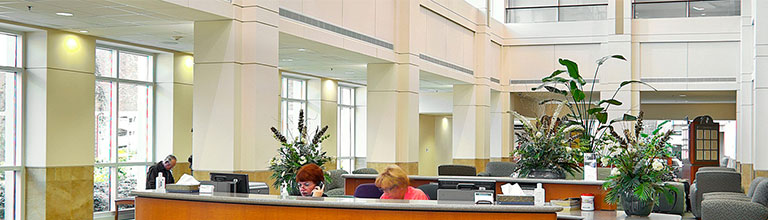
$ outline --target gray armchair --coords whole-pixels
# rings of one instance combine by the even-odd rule
[[[732,192],[712,192],[703,194],[703,200],[705,201],[709,199],[727,199],[734,200],[751,201],[753,197],[755,191],[758,185],[767,179],[763,177],[758,177],[752,181],[749,187],[746,195],[742,193]]]
[[[486,165],[486,172],[481,172],[476,175],[480,176],[501,177],[507,177],[511,176],[517,166],[515,163],[509,162],[488,162]]]
[[[756,187],[751,201],[735,200],[726,199],[722,198],[718,199],[708,199],[702,202],[701,215],[700,217],[704,220],[717,219],[742,220],[763,220],[768,219],[768,181],[761,181]]]
[[[451,164],[449,165],[439,165],[438,168],[438,176],[476,176],[476,169],[474,166],[462,165]]]
[[[327,180],[326,179],[325,191],[324,191],[326,195],[331,196],[339,196],[344,195],[344,179],[341,174],[346,174],[348,173],[344,170],[333,170],[329,171],[329,176]]]
[[[682,215],[686,211],[685,206],[685,194],[686,194],[683,183],[673,182],[665,182],[664,184],[668,185],[672,185],[673,187],[677,189],[677,192],[670,190],[665,193],[671,193],[673,198],[672,202],[668,201],[666,195],[662,194],[657,196],[659,203],[655,205],[653,211],[656,212],[677,214]]]
[[[739,173],[731,171],[715,170],[705,170],[696,172],[696,179],[690,188],[690,199],[692,212],[697,218],[701,218],[701,203],[703,199],[703,194],[713,192],[731,192],[742,193],[741,184],[741,176]]]
[[[378,174],[378,171],[372,168],[360,168],[353,171],[352,170],[352,174]]]

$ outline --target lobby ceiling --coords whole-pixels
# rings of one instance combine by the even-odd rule
[[[75,32],[105,38],[185,52],[193,52],[194,20],[212,20],[222,18],[215,15],[157,0],[5,0],[0,3],[0,19],[10,21]],[[65,13],[60,16],[56,13]]]

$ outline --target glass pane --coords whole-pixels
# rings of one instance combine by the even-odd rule
[[[569,7],[561,7],[559,11],[559,21],[574,21],[597,20],[605,20],[607,17],[607,6],[603,5],[598,6],[591,6]]]
[[[18,186],[16,183],[16,171],[6,171],[4,172],[0,172],[0,219],[17,219],[18,215],[16,212],[16,199],[20,198],[18,194]]]
[[[574,5],[593,4],[606,4],[609,2],[606,0],[560,0],[560,5]]]
[[[669,3],[659,3],[637,4],[633,4],[634,10],[634,18],[638,19],[649,18],[667,18],[682,17],[686,17],[686,2],[671,2]]]
[[[534,8],[532,9],[508,9],[508,18],[510,23],[524,23],[547,22],[556,22],[557,10],[556,8]]]
[[[118,162],[145,162],[150,161],[151,156],[152,130],[152,90],[150,86],[121,83],[119,86],[119,104],[117,137],[118,141],[117,150],[118,158]]]
[[[115,141],[114,128],[116,128],[116,120],[112,120],[115,118],[114,104],[115,105],[114,99],[116,90],[113,88],[114,84],[109,82],[96,81],[95,102],[96,100],[95,115],[96,131],[95,136],[96,140],[95,147],[95,163],[101,163],[114,162],[112,159],[113,153],[112,148],[116,145]]]
[[[10,166],[17,165],[16,145],[16,124],[18,119],[16,113],[18,96],[16,98],[17,82],[15,73],[4,72],[0,71],[0,165],[8,165]]]
[[[558,0],[509,0],[508,3],[508,7],[523,7],[542,6],[557,6],[558,2]]]
[[[18,67],[17,63],[16,65],[18,50],[17,38],[15,35],[11,35],[2,33],[0,33],[0,66]]]
[[[146,176],[147,166],[130,166],[128,167],[118,167],[117,171],[118,175],[118,181],[117,198],[124,198],[129,197],[132,190],[142,189],[146,189]],[[131,206],[120,206],[119,209],[133,208]]]
[[[690,2],[690,17],[719,16],[736,16],[740,15],[740,1],[732,0],[724,0],[720,1],[708,1]]]
[[[112,193],[111,189],[110,184],[112,178],[109,167],[94,167],[94,212],[110,211],[110,206],[112,199]]]
[[[338,154],[339,157],[349,157],[353,156],[352,146],[352,137],[353,133],[352,126],[352,121],[353,121],[351,108],[346,107],[342,107],[339,109],[338,140],[339,147]]]
[[[304,82],[303,80],[289,79],[288,82],[288,98],[296,99],[300,99],[304,100],[306,96],[305,95],[304,86]]]
[[[294,137],[298,137],[299,134],[298,129],[299,111],[304,108],[304,102],[297,102],[285,101],[283,108],[284,108],[283,123],[283,134],[289,139],[293,139]]]
[[[282,88],[281,97],[285,98],[289,97],[287,95],[287,86],[288,88],[287,81],[289,79],[285,78],[282,78],[282,85],[281,90]]]
[[[153,81],[153,75],[151,57],[147,55],[142,55],[124,52],[120,52],[119,55],[120,64],[119,65],[119,77],[123,79],[127,79],[143,81]]]
[[[115,51],[113,50],[97,48],[95,55],[96,59],[95,66],[96,72],[96,76],[116,77],[116,64],[114,55]]]

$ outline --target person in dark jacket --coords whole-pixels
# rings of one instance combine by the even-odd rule
[[[173,155],[168,155],[165,159],[150,167],[147,172],[146,189],[156,189],[156,177],[158,177],[158,173],[162,173],[163,177],[166,179],[165,184],[174,184],[175,180],[172,174],[171,170],[176,164],[177,158]]]

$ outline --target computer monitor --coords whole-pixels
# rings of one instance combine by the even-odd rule
[[[438,179],[438,189],[455,189],[464,190],[462,189],[469,190],[487,190],[492,191],[496,194],[496,180],[480,179]]]
[[[229,192],[242,193],[249,193],[249,187],[248,174],[220,173],[210,173],[210,180],[213,182],[229,182],[233,183],[232,187],[230,188]]]

